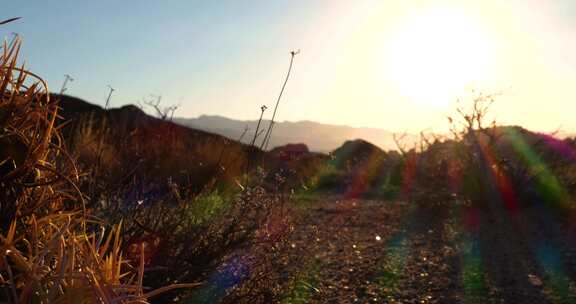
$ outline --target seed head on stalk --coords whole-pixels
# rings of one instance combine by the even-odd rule
[[[281,98],[284,91],[290,75],[292,67],[293,67],[294,57],[300,53],[300,49],[296,51],[291,51],[290,53],[291,57],[289,66],[287,74],[276,102],[272,117],[265,135],[260,148],[266,151],[268,144],[274,124],[274,121]]]

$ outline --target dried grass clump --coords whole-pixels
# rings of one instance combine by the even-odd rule
[[[42,79],[21,67],[17,67],[17,59],[20,48],[20,41],[16,38],[9,44],[3,43],[0,61],[0,183],[0,223],[4,231],[17,218],[25,218],[33,214],[45,215],[53,211],[62,209],[64,200],[70,198],[83,199],[76,191],[72,179],[78,177],[71,166],[63,165],[61,170],[57,170],[55,160],[63,155],[61,147],[61,139],[55,126],[58,109],[56,103],[50,101],[46,94],[47,86]],[[72,168],[71,173],[62,171],[65,167]]]
[[[17,37],[9,43],[3,43],[0,58],[0,286],[0,302],[27,303],[147,303],[147,299],[169,289],[192,286],[196,284],[175,285],[146,293],[142,285],[145,247],[141,246],[139,261],[129,261],[122,257],[119,226],[108,229],[101,223],[89,217],[84,202],[84,197],[76,185],[79,175],[73,163],[65,152],[57,123],[58,113],[57,101],[50,100],[46,83],[40,77],[16,65],[21,42]],[[137,262],[138,267],[131,266],[128,262]]]

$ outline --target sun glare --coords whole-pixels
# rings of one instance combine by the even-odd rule
[[[480,86],[491,76],[493,66],[495,61],[493,47],[490,37],[480,22],[469,16],[465,12],[451,9],[437,9],[420,10],[422,11],[408,16],[401,21],[391,39],[385,44],[388,51],[386,71],[400,94],[415,103],[437,106],[444,106],[451,102],[460,94],[470,88]]]

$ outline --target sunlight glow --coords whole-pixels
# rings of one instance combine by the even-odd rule
[[[451,102],[460,94],[471,88],[481,86],[485,80],[492,76],[495,63],[494,47],[490,36],[482,26],[482,23],[463,11],[445,8],[429,8],[410,14],[400,21],[396,31],[387,43],[387,72],[401,95],[407,98],[414,103],[438,106],[446,105]]]

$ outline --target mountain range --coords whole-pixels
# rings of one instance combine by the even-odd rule
[[[342,125],[325,124],[311,121],[301,121],[293,122],[286,121],[282,122],[275,122],[272,135],[269,142],[268,149],[292,143],[302,143],[307,145],[311,151],[320,152],[330,152],[341,146],[344,141],[362,139],[372,143],[384,150],[393,150],[397,149],[394,139],[394,133],[386,130],[374,128],[358,128]],[[245,143],[249,143],[253,140],[258,120],[239,120],[213,115],[202,115],[196,118],[174,118],[174,122],[185,126],[218,134]],[[408,134],[402,138],[404,144],[410,146],[416,141],[416,135]],[[260,130],[267,128],[270,120],[262,120]],[[260,145],[265,132],[256,139],[256,144]]]

